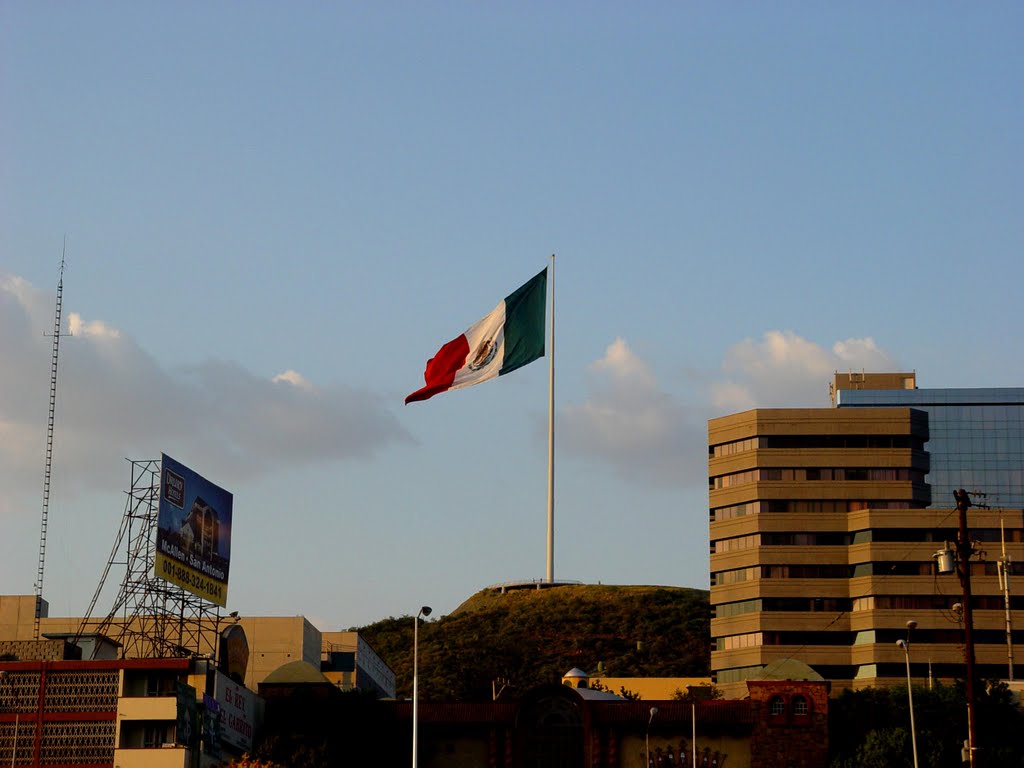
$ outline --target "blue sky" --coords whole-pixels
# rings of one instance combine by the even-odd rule
[[[753,406],[826,405],[832,370],[917,370],[920,386],[1020,386],[1024,375],[1020,318],[1024,123],[1024,13],[1019,4],[597,3],[76,4],[11,2],[0,7],[0,516],[5,532],[0,577],[5,593],[32,593],[38,550],[53,304],[62,244],[66,235],[65,326],[75,334],[62,342],[45,588],[52,615],[80,615],[93,594],[123,511],[129,459],[171,455],[235,494],[229,609],[252,615],[305,614],[326,631],[416,612],[425,603],[444,615],[487,584],[545,576],[547,364],[540,361],[498,381],[403,407],[435,349],[477,320],[556,255],[556,579],[707,587],[706,419]]]

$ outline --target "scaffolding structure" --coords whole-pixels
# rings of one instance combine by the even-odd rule
[[[221,618],[219,606],[155,575],[154,567],[160,493],[160,460],[129,460],[131,467],[131,482],[120,527],[109,558],[88,610],[78,630],[78,638],[87,633],[103,635],[120,644],[121,658],[216,657]],[[103,587],[113,566],[124,566],[124,574],[117,597],[109,613],[100,622],[93,622],[91,617]]]

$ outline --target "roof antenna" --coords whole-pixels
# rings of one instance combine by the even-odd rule
[[[45,556],[52,463],[54,424],[58,365],[59,345],[61,330],[63,275],[65,266],[66,240],[65,234],[60,267],[60,274],[57,287],[51,368],[49,405],[42,507],[38,567],[35,588],[35,609],[33,639],[38,641],[40,636],[40,625],[42,609]]]

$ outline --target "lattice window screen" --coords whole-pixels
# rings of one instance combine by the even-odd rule
[[[0,711],[9,712],[33,712],[37,711],[40,676],[38,672],[12,672],[7,673],[6,677],[0,684]]]
[[[107,711],[116,709],[118,690],[118,671],[65,672],[55,672],[48,675],[45,696],[45,710],[49,712],[58,712]]]
[[[113,763],[114,747],[116,724],[112,720],[101,722],[74,722],[44,723],[40,751],[40,764],[48,764]]]
[[[32,751],[34,747],[36,725],[34,721],[26,722],[17,723],[17,740],[16,765],[26,765],[32,763]],[[0,723],[0,755],[9,764],[10,757],[16,729],[16,723]]]

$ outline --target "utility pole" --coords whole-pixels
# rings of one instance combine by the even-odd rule
[[[970,577],[970,559],[974,551],[968,534],[967,519],[967,510],[973,505],[968,492],[962,488],[953,492],[958,512],[958,522],[959,530],[956,548],[958,554],[957,561],[957,572],[962,588],[966,675],[966,691],[968,714],[969,759],[971,768],[980,768],[981,762],[978,757],[979,748],[976,725],[975,672],[975,653],[973,635],[973,619]]]
[[[1012,558],[1007,555],[1005,544],[1005,533],[1002,518],[1000,522],[1002,555],[998,563],[998,573],[1004,598],[1005,626],[1008,660],[1008,681],[1014,681],[1014,662],[1012,632],[1011,605],[1010,595],[1009,576],[1012,569]]]

